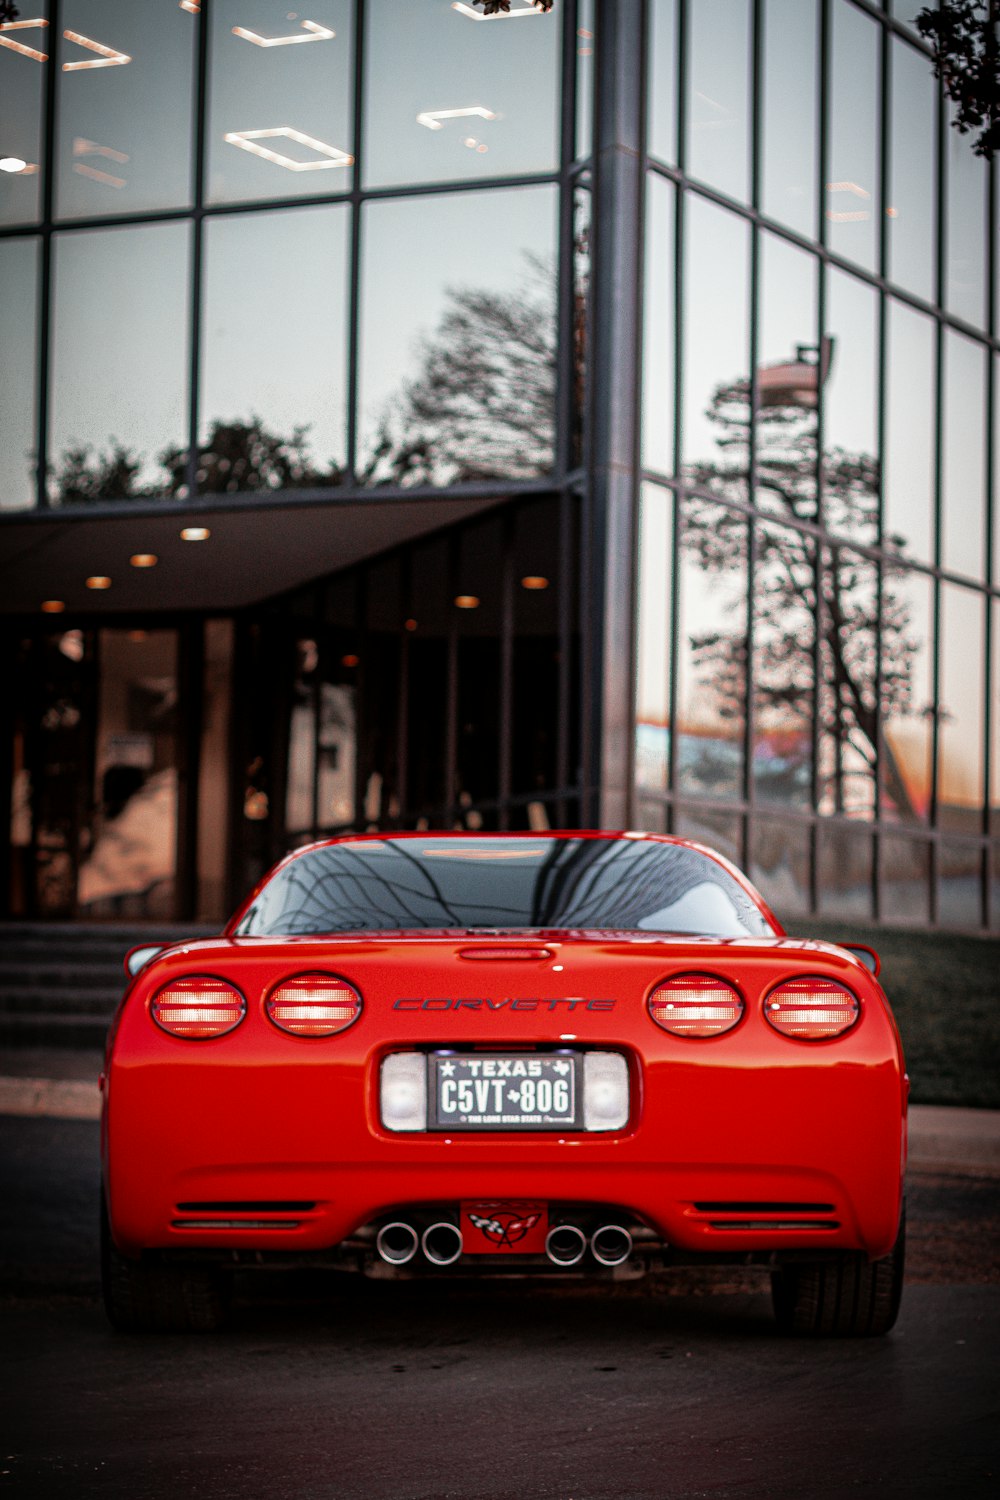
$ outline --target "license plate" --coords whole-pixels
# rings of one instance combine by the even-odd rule
[[[579,1129],[580,1056],[571,1054],[479,1054],[468,1056],[443,1056],[432,1054],[429,1060],[431,1113],[430,1128],[446,1130],[546,1130]]]

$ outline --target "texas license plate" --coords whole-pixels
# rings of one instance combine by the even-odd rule
[[[572,1054],[479,1054],[463,1056],[431,1054],[430,1069],[431,1128],[451,1130],[551,1130],[579,1128],[580,1056]]]

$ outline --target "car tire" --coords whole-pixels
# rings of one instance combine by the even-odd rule
[[[885,1335],[893,1327],[898,1314],[902,1291],[905,1254],[905,1211],[890,1255],[870,1263],[862,1254],[846,1253],[834,1260],[815,1264],[788,1264],[772,1275],[772,1298],[777,1324],[783,1333],[805,1336],[864,1337]]]
[[[229,1303],[229,1278],[207,1269],[144,1264],[124,1257],[114,1244],[103,1194],[101,1201],[101,1278],[103,1302],[107,1317],[117,1331],[132,1333],[204,1333],[216,1331],[226,1320]]]

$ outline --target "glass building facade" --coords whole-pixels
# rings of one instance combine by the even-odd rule
[[[0,175],[0,528],[9,726],[0,777],[9,794],[8,908],[20,916],[216,918],[289,845],[345,828],[629,826],[688,834],[746,865],[779,914],[977,930],[1000,925],[1000,417],[995,172],[954,129],[913,21],[918,5],[827,0],[556,0],[548,15],[519,0],[498,18],[450,0],[322,0],[300,15],[254,0],[52,0],[0,30],[0,154],[24,166]]]

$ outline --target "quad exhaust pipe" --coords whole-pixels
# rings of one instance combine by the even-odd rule
[[[453,1264],[461,1256],[463,1248],[463,1237],[457,1226],[449,1222],[443,1221],[431,1225],[424,1231],[421,1242],[425,1257],[434,1265],[445,1266]]]
[[[442,1267],[454,1264],[463,1254],[463,1238],[460,1229],[452,1222],[440,1221],[428,1226],[420,1237],[412,1225],[404,1221],[394,1221],[380,1227],[376,1240],[376,1250],[380,1258],[389,1265],[400,1266],[408,1264],[420,1249],[431,1264]],[[566,1268],[576,1266],[582,1259],[588,1247],[587,1237],[579,1227],[564,1223],[551,1227],[546,1238],[545,1253],[551,1264]],[[605,1224],[593,1232],[589,1244],[594,1260],[606,1267],[618,1267],[629,1258],[633,1248],[632,1234],[623,1225]]]
[[[585,1252],[587,1243],[586,1238],[582,1231],[574,1225],[560,1224],[550,1229],[546,1238],[545,1248],[547,1257],[552,1263],[565,1267],[576,1265],[582,1258]]]
[[[633,1248],[633,1241],[631,1233],[621,1225],[607,1224],[597,1229],[592,1235],[590,1245],[593,1256],[602,1266],[613,1267],[623,1264],[628,1258]]]
[[[396,1221],[385,1225],[379,1230],[376,1240],[376,1249],[382,1260],[389,1264],[399,1266],[407,1264],[415,1256],[419,1243],[416,1231],[410,1224],[400,1221]]]

